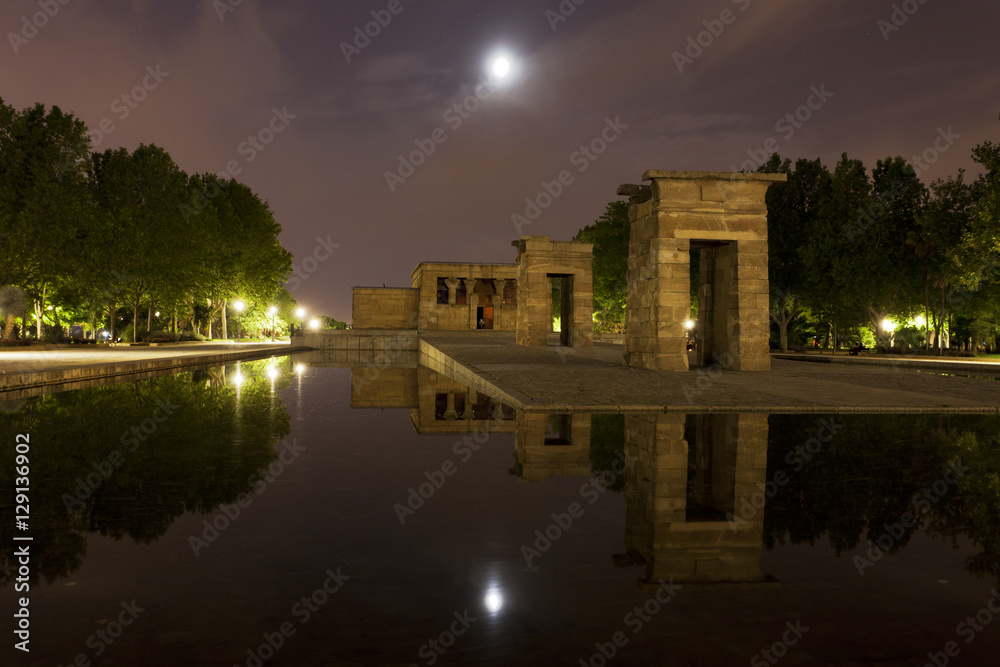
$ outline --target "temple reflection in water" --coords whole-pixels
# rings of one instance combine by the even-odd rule
[[[642,566],[641,586],[656,588],[661,580],[671,580],[693,587],[743,586],[775,586],[778,582],[762,573],[760,563],[763,547],[764,511],[745,511],[765,483],[767,472],[768,415],[761,413],[693,415],[649,411],[618,416],[623,435],[612,433],[609,475],[623,477],[616,490],[623,490],[626,503],[625,551],[612,559],[620,566]],[[544,482],[550,477],[573,476],[590,477],[600,457],[592,452],[592,422],[611,416],[586,413],[546,413],[518,411],[456,380],[414,363],[411,367],[352,367],[352,408],[409,408],[412,423],[419,434],[514,433],[514,474],[526,482]]]

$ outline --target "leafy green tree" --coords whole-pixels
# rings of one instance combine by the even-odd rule
[[[83,267],[72,260],[87,233],[90,211],[86,181],[89,162],[89,139],[84,123],[58,107],[47,109],[41,103],[17,113],[0,100],[0,258],[0,283],[23,287],[34,306],[38,337],[42,337],[42,317],[50,300],[71,285],[74,278],[83,273]]]
[[[929,349],[931,342],[931,331],[939,349],[944,348],[945,306],[945,296],[952,293],[954,286],[966,282],[964,267],[976,261],[976,252],[971,244],[962,243],[970,233],[974,202],[972,188],[964,182],[964,171],[960,170],[957,177],[934,181],[931,187],[932,194],[927,204],[916,218],[916,228],[908,234],[908,241],[920,263],[923,286],[923,304],[924,320],[927,326],[924,344],[925,350]],[[940,309],[936,311],[931,309],[931,287],[940,288]]]
[[[860,292],[861,274],[865,268],[859,260],[856,250],[857,241],[869,226],[871,185],[864,164],[843,154],[830,179],[829,195],[820,199],[816,214],[812,219],[799,253],[805,271],[802,291],[818,316],[829,327],[832,345],[835,352],[844,335],[866,319],[864,300]]]
[[[916,302],[914,287],[920,283],[920,267],[906,240],[918,227],[916,220],[926,206],[927,189],[919,180],[913,168],[901,156],[877,161],[872,173],[872,195],[869,222],[858,236],[853,256],[857,263],[861,292],[873,331],[882,331],[881,323],[893,312],[908,312]],[[883,332],[882,341],[888,348],[890,332]]]
[[[574,237],[574,241],[593,244],[593,278],[594,312],[601,331],[624,332],[630,228],[628,213],[628,202],[615,201],[607,204],[605,212],[592,224],[581,229]]]
[[[778,327],[780,347],[784,353],[788,350],[789,329],[803,313],[802,293],[809,291],[806,282],[807,272],[799,249],[805,245],[810,231],[815,229],[818,212],[823,201],[830,193],[831,175],[819,159],[811,160],[799,159],[792,168],[790,160],[782,160],[778,154],[774,154],[758,171],[765,173],[783,173],[788,175],[787,182],[774,184],[769,188],[766,198],[768,213],[769,280],[771,296],[770,315]]]
[[[99,217],[102,223],[98,236],[101,240],[106,266],[112,267],[113,277],[109,289],[113,305],[120,298],[133,307],[133,341],[138,340],[140,306],[160,286],[176,282],[183,277],[189,264],[183,260],[194,257],[196,226],[184,221],[179,208],[187,195],[187,177],[164,150],[156,146],[141,145],[131,155],[124,149],[110,150],[94,155],[94,168],[91,183]]]
[[[205,230],[212,260],[204,265],[204,280],[201,291],[209,305],[210,323],[218,314],[222,318],[222,338],[228,338],[227,304],[237,296],[246,300],[257,302],[268,300],[285,280],[291,270],[292,256],[281,245],[278,239],[281,229],[267,203],[261,200],[250,188],[234,180],[224,181],[211,174],[197,177],[195,185],[215,194],[198,215],[198,220]]]

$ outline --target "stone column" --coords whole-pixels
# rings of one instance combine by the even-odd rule
[[[447,392],[446,409],[443,416],[445,420],[453,421],[458,419],[458,414],[455,408],[455,395],[453,391]]]
[[[448,301],[450,305],[455,305],[456,301],[456,291],[461,282],[460,278],[446,278],[445,283],[449,292]]]

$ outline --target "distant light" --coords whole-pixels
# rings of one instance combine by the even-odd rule
[[[895,331],[897,325],[893,321],[887,318],[882,321],[882,327],[883,331],[891,333]]]
[[[690,330],[694,328],[696,323],[694,320],[689,319],[685,321],[684,326],[686,330]]]
[[[274,366],[270,366],[267,371],[267,374],[270,379],[273,380],[277,378],[279,374],[278,368]]]
[[[312,319],[309,324],[310,329],[318,329],[320,325],[320,323],[318,319]]]
[[[297,317],[300,319],[304,318],[306,314],[306,310],[303,308],[297,308],[296,313]]]
[[[50,305],[50,306],[47,307],[47,310],[50,311],[54,310],[54,307]]]
[[[274,315],[275,315],[278,309],[274,306],[270,306],[268,310],[269,314]]]
[[[914,321],[916,326],[919,328],[920,327],[924,327],[926,323],[926,320],[924,316],[921,315],[916,317]]]
[[[494,589],[487,592],[484,602],[488,611],[494,614],[500,611],[503,605],[503,598],[499,591]]]
[[[160,311],[156,311],[155,313],[155,317],[160,317]]]
[[[105,339],[110,338],[110,332],[106,331],[105,330],[102,334],[102,335]]]
[[[236,310],[240,312],[243,312],[245,308],[245,303],[241,300],[236,300],[233,305]]]
[[[244,376],[239,372],[238,372],[233,375],[232,379],[234,383],[237,387],[241,386],[245,380]]]
[[[305,371],[306,367],[304,364],[297,364],[295,368],[296,373],[301,374]]]

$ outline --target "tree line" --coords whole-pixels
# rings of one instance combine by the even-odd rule
[[[758,172],[788,174],[787,182],[773,185],[767,193],[770,295],[773,348],[817,346],[831,348],[860,345],[885,349],[996,350],[1000,328],[1000,144],[987,141],[976,146],[971,157],[983,173],[970,180],[963,171],[925,186],[912,164],[897,156],[878,160],[871,169],[844,153],[831,171],[820,159],[785,159],[774,153]],[[597,222],[580,230],[574,240],[594,243],[594,284],[595,326],[602,331],[624,331],[629,226],[627,202],[610,202]],[[692,316],[697,317],[697,253],[692,254]]]
[[[187,331],[200,336],[203,326],[211,339],[213,323],[219,321],[223,339],[228,337],[227,309],[237,298],[247,304],[247,322],[267,322],[266,308],[275,304],[287,312],[295,303],[281,287],[291,270],[292,256],[277,240],[281,229],[267,203],[244,184],[208,173],[187,175],[160,146],[142,144],[131,153],[123,148],[92,152],[87,126],[71,114],[39,104],[19,111],[0,100],[0,300],[4,341],[13,339],[20,319],[19,336],[27,338],[32,321],[36,339],[64,336],[67,323],[90,322],[92,330],[105,327],[112,339],[124,333],[133,341],[156,330]]]

